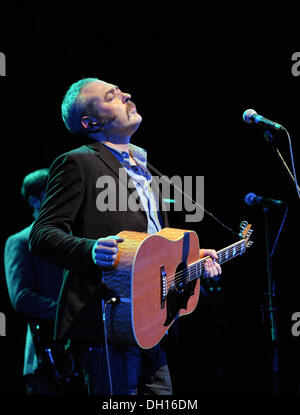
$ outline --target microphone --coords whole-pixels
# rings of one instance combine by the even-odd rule
[[[252,109],[247,109],[243,114],[243,119],[246,123],[251,124],[255,123],[256,124],[261,125],[268,128],[272,128],[276,130],[286,130],[283,126],[278,123],[272,121],[260,115],[258,115],[256,111]]]
[[[258,196],[253,193],[249,193],[245,196],[244,200],[247,205],[252,206],[257,205],[268,206],[272,206],[277,205],[275,206],[282,205],[286,205],[286,203],[280,200],[277,200],[269,198],[264,198],[260,196]]]

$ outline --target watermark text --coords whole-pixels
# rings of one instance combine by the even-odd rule
[[[118,180],[114,177],[106,175],[99,177],[96,182],[96,188],[98,191],[96,199],[96,206],[98,211],[103,212],[108,211],[113,212],[117,211],[122,212],[129,211],[136,212],[140,210],[149,211],[160,210],[165,211],[186,212],[185,219],[186,222],[199,222],[203,219],[204,213],[204,176],[185,176],[182,178],[179,176],[174,176],[170,178],[166,176],[152,176],[151,181],[151,186],[145,179],[140,182],[133,182],[129,177],[125,169],[120,168]],[[160,193],[163,204],[158,202]]]
[[[0,336],[6,336],[6,317],[4,313],[0,312]]]
[[[292,66],[291,69],[292,74],[294,77],[298,77],[300,74],[300,52],[294,52],[292,55],[291,60],[295,62]]]
[[[4,53],[2,52],[0,52],[0,76],[6,76],[6,57]]]
[[[291,320],[295,322],[292,326],[291,328],[291,332],[294,337],[296,337],[300,336],[300,312],[294,312],[292,315]]]

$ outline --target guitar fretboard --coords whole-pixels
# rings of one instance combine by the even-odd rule
[[[241,240],[221,250],[217,251],[218,258],[217,263],[222,264],[232,259],[238,255],[244,254],[246,248],[245,244],[245,240]],[[205,270],[204,267],[205,262],[209,257],[204,257],[198,261],[188,266],[188,277],[189,281],[196,279],[203,275]]]

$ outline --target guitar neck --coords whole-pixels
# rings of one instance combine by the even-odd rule
[[[222,264],[244,253],[246,248],[244,239],[239,241],[221,250],[217,251],[218,259],[217,263]],[[198,261],[188,266],[189,280],[191,281],[200,277],[203,275],[205,270],[204,267],[205,262],[209,257],[204,257]]]

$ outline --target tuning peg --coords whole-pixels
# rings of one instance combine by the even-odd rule
[[[240,228],[244,230],[246,228],[248,224],[248,222],[246,221],[242,221],[240,225]]]

